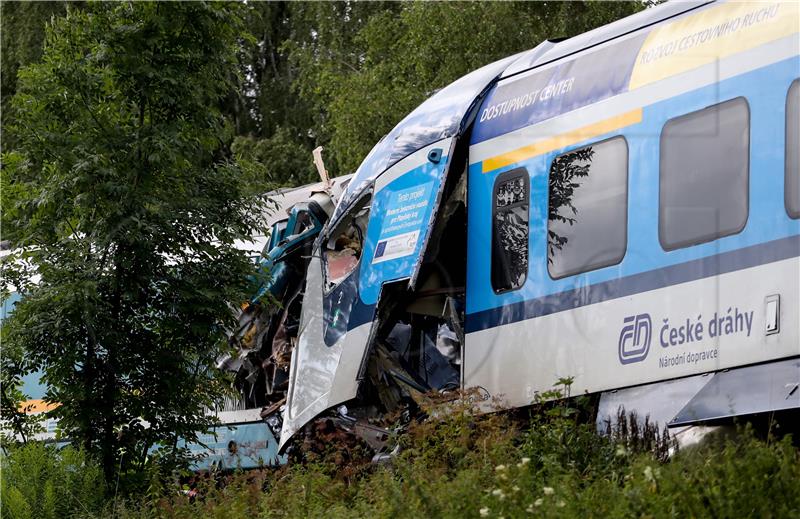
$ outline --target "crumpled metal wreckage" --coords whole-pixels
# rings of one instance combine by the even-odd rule
[[[467,135],[483,96],[500,75],[519,56],[511,56],[475,71],[439,91],[412,112],[373,148],[356,172],[344,182],[329,181],[318,149],[314,160],[324,182],[311,189],[310,199],[288,207],[288,219],[275,222],[260,266],[267,279],[241,311],[238,327],[230,336],[233,353],[219,360],[218,367],[236,372],[236,383],[248,407],[262,407],[262,416],[285,451],[291,439],[322,419],[354,433],[379,453],[392,427],[416,414],[426,393],[458,391],[463,380],[466,232]]]
[[[450,391],[459,389],[463,335],[461,328],[462,304],[446,290],[441,289],[441,274],[429,275],[419,293],[410,299],[399,289],[394,302],[381,308],[385,314],[376,316],[376,329],[381,329],[363,369],[363,393],[353,406],[340,405],[316,418],[306,429],[312,435],[322,438],[331,438],[330,427],[356,438],[375,452],[376,461],[386,461],[393,451],[386,446],[394,426],[405,424],[418,409],[417,403],[430,391]],[[235,383],[246,408],[262,408],[261,416],[276,438],[280,438],[286,406],[293,352],[297,346],[301,325],[301,315],[307,280],[306,271],[313,255],[319,256],[320,239],[342,189],[311,189],[310,198],[286,209],[287,218],[274,222],[261,260],[252,298],[242,306],[237,326],[228,339],[233,350],[217,360],[217,368],[235,373]],[[327,251],[327,289],[340,285],[358,265],[363,252],[364,236],[368,212],[361,212],[332,240]],[[313,442],[306,436],[299,444],[311,449]]]
[[[316,185],[298,189],[308,192],[308,199],[294,204],[293,197],[287,197],[292,204],[287,208],[278,207],[278,213],[285,209],[285,218],[277,220],[272,224],[267,242],[259,262],[258,275],[253,278],[255,286],[252,298],[242,305],[237,326],[228,338],[233,351],[217,359],[217,368],[236,373],[235,383],[241,394],[246,408],[262,407],[266,409],[285,400],[292,346],[297,334],[305,272],[315,241],[332,211],[336,196],[348,179],[336,179],[340,181],[327,187]],[[277,196],[279,205],[282,197]]]

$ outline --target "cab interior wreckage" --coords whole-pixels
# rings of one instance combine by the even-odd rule
[[[355,197],[334,223],[331,217],[357,175],[329,179],[317,153],[322,183],[296,189],[308,195],[304,201],[287,204],[293,197],[277,197],[278,206],[259,265],[261,283],[240,311],[238,326],[229,337],[233,351],[218,359],[217,368],[235,373],[235,383],[245,408],[261,408],[261,416],[283,451],[303,427],[321,430],[332,426],[365,442],[381,458],[392,428],[419,414],[418,402],[428,392],[456,392],[461,386],[466,238],[464,156],[458,164],[463,172],[441,190],[443,217],[426,229],[429,239],[428,253],[417,259],[409,257],[403,275],[384,285],[378,301],[368,306],[357,296],[359,281],[356,272],[366,251],[371,209],[375,207],[372,182]],[[375,257],[403,255],[402,246],[413,250],[420,239],[418,230],[402,244],[382,242],[382,251],[369,250]],[[424,208],[430,201],[421,199],[422,191],[413,189],[400,202]],[[430,165],[441,162],[441,148],[425,154]],[[360,357],[336,344],[350,334],[349,350],[361,349]],[[437,167],[432,167],[425,177],[433,179]],[[420,280],[412,284],[411,275]]]

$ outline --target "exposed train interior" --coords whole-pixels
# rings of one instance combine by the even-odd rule
[[[384,285],[377,306],[368,348],[359,370],[359,398],[335,414],[340,426],[374,423],[384,426],[395,420],[398,414],[414,415],[419,399],[430,393],[452,393],[461,388],[466,269],[466,190],[467,138],[456,146],[441,193],[441,198],[415,279],[401,279]],[[312,253],[321,253],[326,291],[337,285],[359,267],[370,213],[371,196],[361,197],[335,227],[320,237],[321,225],[330,216],[330,212],[309,211],[308,204],[300,204],[290,211],[290,220],[276,223],[264,255],[272,260],[265,270],[268,288],[243,308],[237,329],[231,335],[231,345],[237,352],[219,360],[218,366],[234,373],[234,385],[241,398],[231,401],[230,409],[262,409],[261,414],[276,434],[280,431],[280,412],[286,401],[292,350],[296,346],[305,286],[305,271]],[[372,435],[385,436],[383,428]]]
[[[419,404],[435,394],[456,396],[462,385],[463,327],[465,302],[466,258],[466,146],[456,148],[443,188],[441,199],[419,267],[416,279],[401,279],[384,285],[378,302],[368,348],[359,371],[359,394],[356,402],[340,409],[337,419],[340,423],[379,450],[386,438],[386,430],[379,428],[400,425],[419,413]]]

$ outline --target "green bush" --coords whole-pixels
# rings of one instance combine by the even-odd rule
[[[95,515],[101,512],[105,502],[105,488],[102,471],[97,464],[80,450],[68,447],[59,450],[36,441],[17,446],[9,446],[7,454],[0,457],[1,485],[2,496],[0,510],[3,518],[16,519],[44,519]]]
[[[389,465],[336,465],[338,458],[323,459],[270,471],[233,474],[222,481],[206,480],[193,498],[176,486],[158,501],[126,504],[121,517],[216,518],[252,517],[275,518],[352,518],[581,517],[800,517],[800,495],[796,487],[800,477],[800,457],[789,436],[779,441],[757,439],[749,428],[741,428],[733,437],[714,437],[697,447],[684,449],[667,461],[630,438],[620,442],[596,434],[594,427],[567,413],[540,413],[529,423],[501,414],[478,416],[458,408],[442,418],[421,422],[397,439],[404,449]]]

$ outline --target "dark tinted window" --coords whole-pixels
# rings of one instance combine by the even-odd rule
[[[627,190],[628,156],[627,143],[623,137],[616,137],[557,156],[551,165],[549,179],[548,240],[548,269],[552,278],[559,278],[615,264],[621,261],[625,254],[627,242]]]
[[[492,286],[497,292],[518,289],[525,281],[528,269],[529,193],[529,180],[527,170],[519,168],[500,175],[495,183],[493,194],[492,260],[491,271]]]
[[[785,171],[785,202],[787,211],[792,218],[800,218],[800,80],[795,80],[789,90],[786,105],[786,148]]]
[[[660,148],[659,237],[664,250],[670,250],[709,241],[742,231],[748,216],[749,142],[749,108],[745,98],[737,98],[668,121],[662,130]]]

